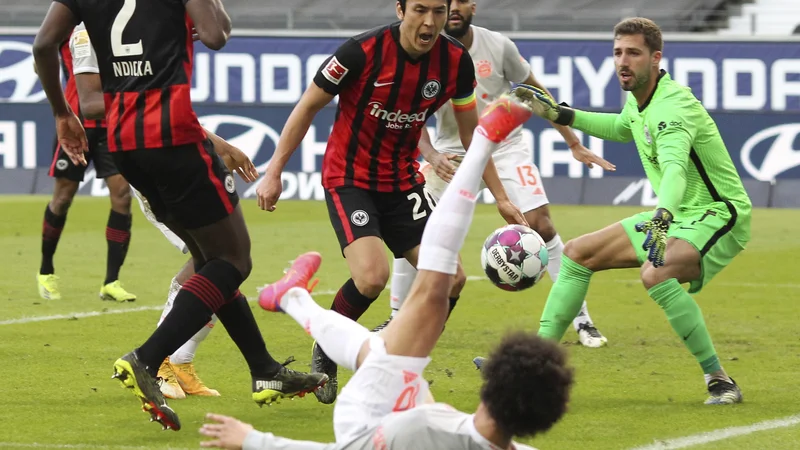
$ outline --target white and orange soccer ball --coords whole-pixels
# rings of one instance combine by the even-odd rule
[[[485,241],[481,251],[481,263],[485,273],[494,285],[504,290],[511,291],[520,291],[534,286],[543,276],[547,269],[548,253],[546,245],[540,235],[530,228],[522,225],[507,225],[492,232]]]

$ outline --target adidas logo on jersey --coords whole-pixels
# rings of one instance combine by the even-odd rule
[[[410,114],[404,113],[400,110],[390,112],[385,109],[381,103],[377,102],[373,102],[369,104],[370,108],[369,114],[372,116],[387,122],[386,126],[387,128],[396,129],[411,128],[415,122],[421,124],[426,121],[427,110],[416,114]]]
[[[280,391],[282,388],[282,381],[272,381],[256,380],[255,385],[257,393],[264,390],[273,390]]]

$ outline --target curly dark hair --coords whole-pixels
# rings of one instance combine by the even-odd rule
[[[502,431],[512,437],[522,437],[531,436],[549,429],[561,418],[566,411],[573,379],[573,369],[567,366],[566,354],[556,343],[542,339],[533,333],[513,332],[506,335],[501,342],[492,352],[482,366],[481,371],[484,381],[480,394],[481,400],[487,408],[490,415],[498,425]]]

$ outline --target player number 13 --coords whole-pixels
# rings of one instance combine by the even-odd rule
[[[143,55],[142,39],[132,44],[123,44],[122,39],[122,35],[125,28],[132,17],[136,8],[136,0],[125,0],[123,5],[115,18],[111,28],[110,36],[110,40],[112,51],[114,57],[121,57]]]

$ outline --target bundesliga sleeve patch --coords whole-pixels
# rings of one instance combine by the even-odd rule
[[[336,85],[339,85],[342,80],[350,70],[340,63],[338,59],[334,56],[322,71],[323,75],[327,80]]]
[[[86,58],[90,56],[92,51],[91,44],[87,30],[82,30],[74,34],[72,42],[72,47],[74,58]]]

